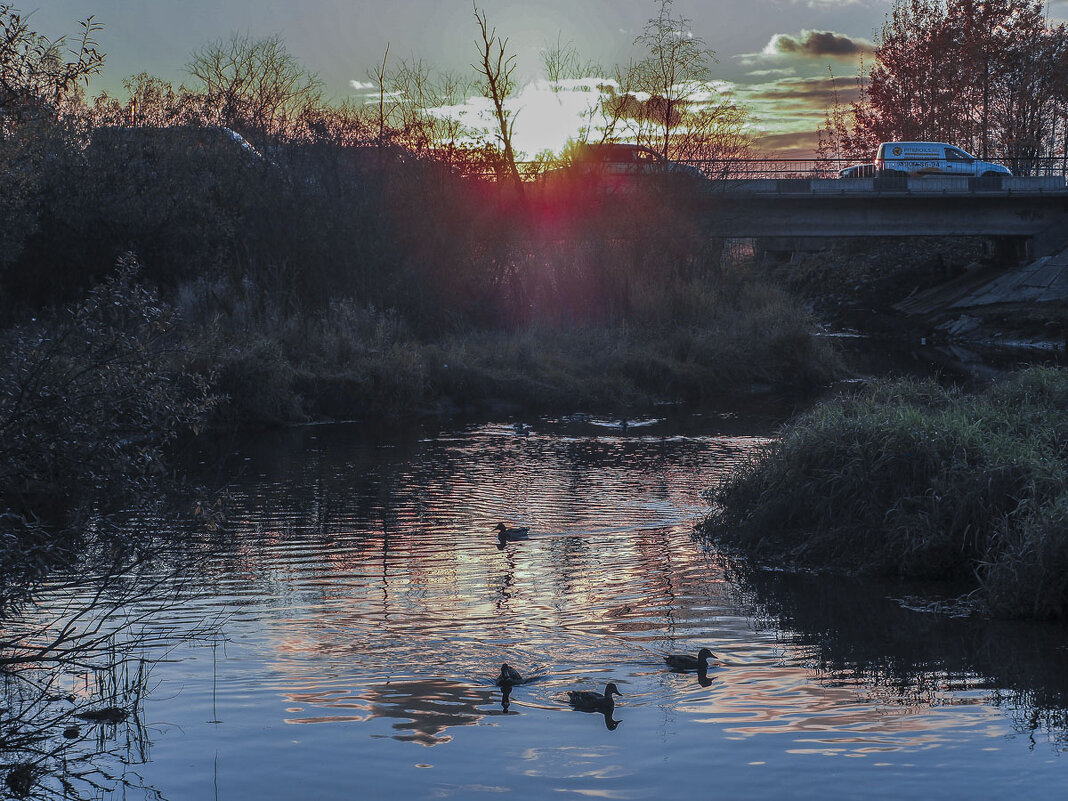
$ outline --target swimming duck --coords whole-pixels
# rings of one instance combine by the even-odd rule
[[[510,688],[511,686],[523,683],[523,678],[520,673],[506,663],[501,666],[500,674],[495,682],[497,686]]]
[[[614,700],[612,695],[622,695],[613,682],[606,685],[603,695],[594,691],[568,691],[569,702],[574,709],[585,711],[611,712],[614,707]]]
[[[701,673],[706,673],[708,668],[708,659],[718,659],[708,648],[702,648],[696,657],[685,654],[677,655],[669,655],[664,657],[664,661],[672,670],[679,671],[697,670]]]
[[[529,527],[521,527],[509,528],[502,521],[495,526],[497,533],[497,538],[500,544],[510,541],[523,540],[528,538],[529,531]]]

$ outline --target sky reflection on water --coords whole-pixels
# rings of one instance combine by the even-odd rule
[[[412,439],[369,439],[355,426],[317,427],[264,435],[243,445],[247,473],[230,489],[229,526],[199,558],[197,586],[163,626],[223,614],[225,640],[216,649],[186,644],[154,671],[157,686],[146,707],[155,736],[151,759],[140,771],[167,799],[366,798],[403,793],[409,798],[546,797],[551,793],[625,799],[657,798],[670,793],[754,798],[996,798],[1063,791],[1066,775],[1057,702],[1064,688],[1051,678],[1025,697],[1013,678],[986,671],[976,642],[1023,650],[1000,633],[986,641],[974,625],[904,610],[879,590],[825,579],[747,578],[692,539],[692,526],[705,510],[700,493],[770,435],[770,425],[715,417],[690,422],[691,431],[669,422],[620,430],[610,421],[539,421],[530,437],[516,437],[510,424],[479,426]],[[705,680],[665,670],[663,653],[694,652],[707,645],[726,663]],[[623,693],[612,714],[581,714],[567,706],[567,689],[601,689],[612,680]],[[1038,675],[1062,669],[1065,648],[1055,643],[1035,646]],[[492,526],[499,521],[531,527],[531,539],[497,548]],[[503,661],[528,678],[505,698],[493,683]],[[1019,725],[1036,708],[1047,714],[1047,727]],[[1043,692],[1048,703],[1026,704]]]

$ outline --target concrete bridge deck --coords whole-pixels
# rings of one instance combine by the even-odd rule
[[[1068,187],[1064,176],[1031,177],[997,176],[972,177],[962,176],[928,175],[913,177],[882,177],[831,179],[809,178],[749,179],[727,179],[711,182],[713,191],[731,195],[736,194],[801,194],[869,197],[873,195],[896,194],[921,196],[938,195],[998,194],[1006,196],[1068,194]]]
[[[1053,254],[1068,245],[1068,188],[1063,177],[1023,178],[997,176],[974,178],[950,176],[838,179],[767,179],[714,181],[690,194],[687,202],[710,236],[809,237],[960,236],[1018,237],[1029,241],[1028,254],[1034,257]]]

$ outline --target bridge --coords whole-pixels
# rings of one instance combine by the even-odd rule
[[[1068,246],[1068,190],[1063,177],[1002,177],[925,176],[914,177],[828,179],[808,178],[724,179],[695,191],[690,202],[701,216],[710,235],[729,237],[788,237],[971,236],[1023,238],[1029,241],[1029,256],[1043,256]]]
[[[1068,247],[1068,188],[1061,163],[1046,162],[1027,176],[997,175],[974,177],[939,174],[838,178],[836,164],[829,169],[824,162],[762,160],[661,163],[650,170],[642,165],[605,165],[593,171],[580,167],[529,173],[528,197],[555,209],[561,218],[598,212],[611,218],[613,207],[657,203],[659,197],[698,220],[711,237],[835,238],[846,237],[985,237],[1017,240],[1011,249],[1026,258],[1047,255]]]

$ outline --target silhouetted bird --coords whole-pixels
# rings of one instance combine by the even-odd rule
[[[568,691],[570,705],[579,711],[595,711],[610,714],[614,707],[613,694],[622,696],[614,683],[608,683],[603,694],[592,691]]]
[[[529,527],[521,527],[509,528],[502,522],[496,525],[498,543],[502,545],[507,542],[527,539],[529,534]]]
[[[669,655],[664,657],[664,661],[672,670],[679,671],[684,671],[697,670],[702,673],[707,672],[708,666],[708,660],[718,658],[707,648],[702,648],[696,657],[684,654],[678,655]]]
[[[501,687],[509,687],[523,683],[523,678],[520,673],[506,663],[501,666],[500,674],[494,683]]]

